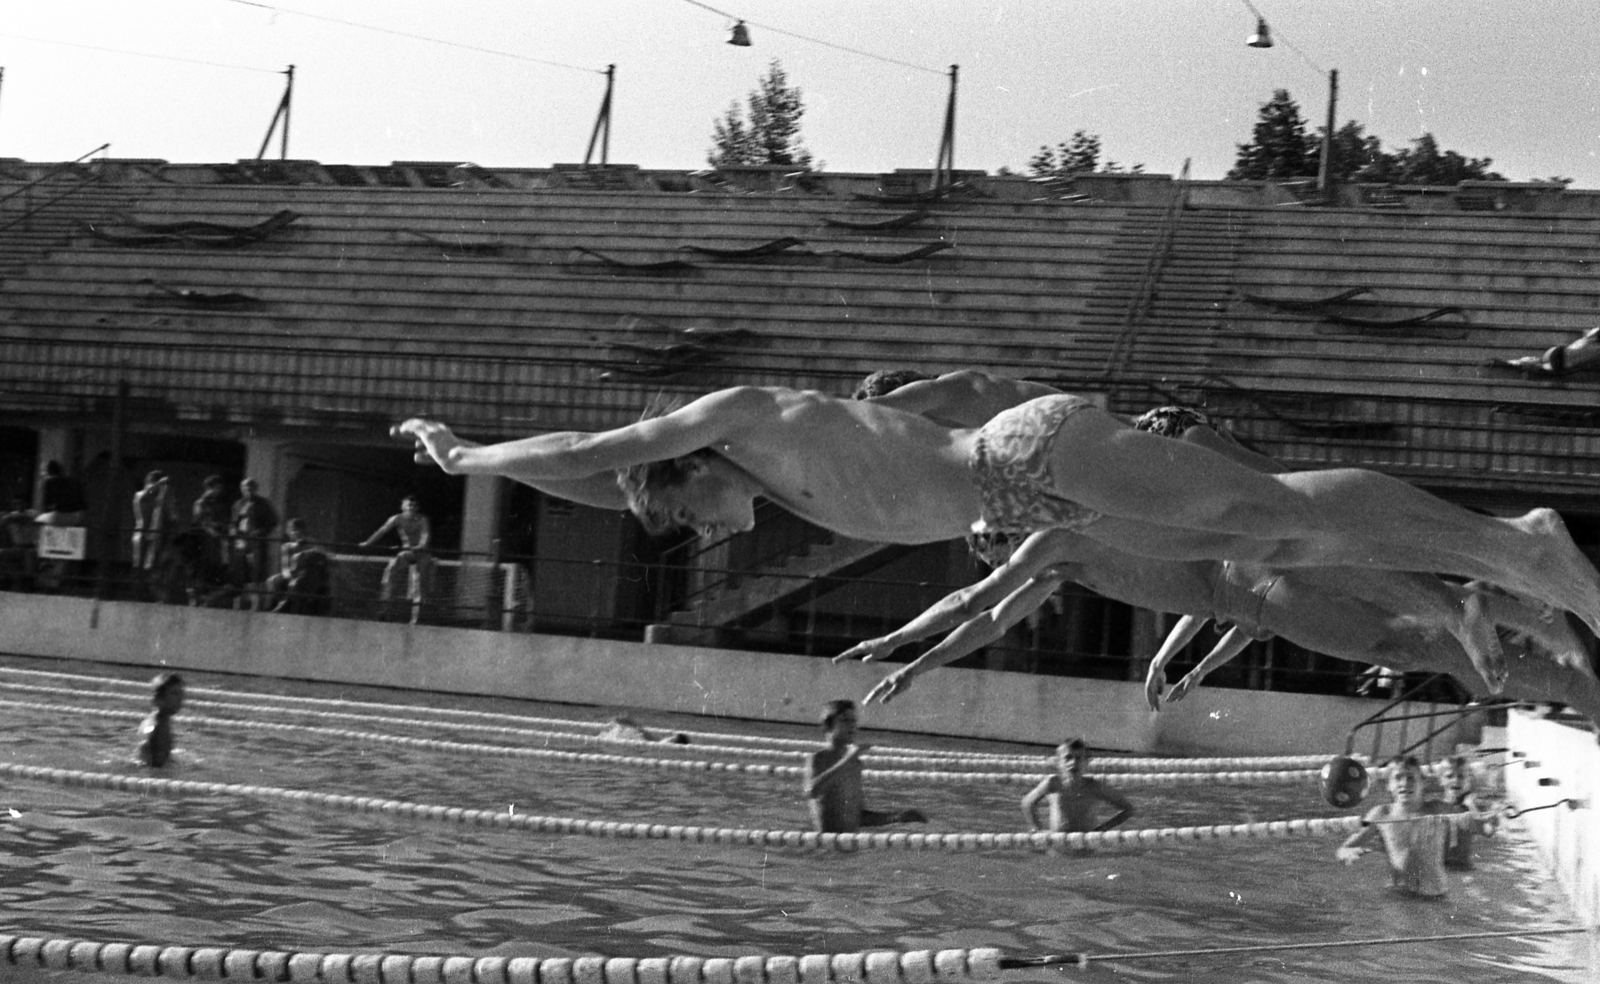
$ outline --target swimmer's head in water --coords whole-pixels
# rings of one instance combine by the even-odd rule
[[[152,679],[152,701],[156,708],[169,714],[175,714],[181,709],[185,696],[185,685],[181,676],[173,672],[167,672],[158,675]]]
[[[1056,757],[1058,768],[1063,774],[1070,775],[1080,774],[1086,771],[1089,758],[1089,749],[1087,743],[1080,737],[1075,737],[1064,742],[1057,746]]]
[[[1470,760],[1465,755],[1454,755],[1446,761],[1441,779],[1446,793],[1453,799],[1459,799],[1474,791],[1474,784]]]
[[[902,369],[898,370],[879,370],[868,375],[858,384],[852,395],[853,399],[859,400],[884,396],[907,384],[933,378],[929,375],[915,370]]]
[[[819,719],[820,723],[824,730],[832,730],[841,719],[847,717],[853,721],[856,717],[856,706],[853,700],[846,699],[831,700],[825,705]]]
[[[1391,795],[1398,800],[1402,799],[1421,798],[1423,791],[1424,776],[1420,761],[1414,756],[1395,757],[1389,764],[1388,788]]]

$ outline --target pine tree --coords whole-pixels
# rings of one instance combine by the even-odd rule
[[[1299,108],[1286,90],[1275,90],[1272,99],[1260,108],[1251,143],[1237,145],[1236,164],[1226,177],[1233,180],[1285,179],[1316,176],[1319,165],[1316,142],[1308,139]]]
[[[714,167],[777,165],[809,168],[814,158],[800,143],[800,121],[804,111],[801,89],[790,86],[779,61],[775,59],[770,63],[767,75],[759,80],[757,89],[749,93],[744,114],[737,101],[733,102],[721,118],[713,122],[713,145],[707,162]]]

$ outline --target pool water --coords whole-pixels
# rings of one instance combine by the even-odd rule
[[[994,946],[1021,957],[1064,952],[1114,953],[1552,928],[1571,925],[1569,908],[1515,828],[1479,843],[1476,870],[1453,874],[1447,901],[1423,902],[1391,896],[1379,854],[1346,868],[1333,857],[1338,837],[1101,848],[1087,857],[1026,852],[865,851],[848,853],[540,834],[214,795],[167,797],[7,779],[0,789],[0,934],[262,949],[490,956],[730,956]],[[280,787],[597,820],[792,829],[809,823],[797,780],[496,756],[369,742],[317,732],[203,725],[194,718],[226,716],[206,689],[229,690],[243,720],[509,744],[440,720],[435,706],[594,722],[617,711],[186,673],[191,703],[177,719],[174,762],[152,773],[131,759],[137,718],[0,705],[0,762]],[[1114,975],[1153,981],[1594,981],[1597,965],[1593,933],[1142,960],[1007,974],[1012,980],[1109,979]],[[1303,786],[1194,786],[1128,789],[1139,810],[1129,826],[1148,827],[1336,816],[1309,781]],[[0,699],[139,713],[148,707],[148,690],[98,682],[148,679],[139,669],[0,658]],[[868,803],[881,809],[915,805],[930,816],[929,831],[1015,831],[1026,827],[1018,803],[1026,785],[950,785],[868,780]],[[379,702],[417,726],[334,721],[255,697],[265,693]],[[645,725],[815,739],[818,729],[640,714]],[[863,733],[869,744],[1036,754],[1040,748]]]

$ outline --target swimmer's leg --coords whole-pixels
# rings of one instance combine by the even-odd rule
[[[1052,448],[1052,475],[1061,494],[1108,516],[1234,535],[1243,539],[1296,541],[1297,564],[1335,565],[1445,573],[1491,581],[1573,611],[1600,634],[1600,574],[1576,547],[1556,513],[1539,509],[1515,520],[1487,517],[1456,506],[1383,473],[1350,468],[1265,475],[1205,448],[1138,431],[1107,414],[1089,407],[1063,420]]]

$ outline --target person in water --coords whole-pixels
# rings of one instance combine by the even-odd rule
[[[174,741],[171,720],[181,710],[185,697],[185,689],[182,677],[177,673],[165,672],[152,679],[152,696],[153,710],[144,718],[139,727],[136,754],[142,764],[155,768],[163,767],[171,757]]]
[[[808,801],[815,830],[820,833],[852,833],[864,828],[904,822],[926,822],[926,817],[918,810],[881,811],[865,808],[861,758],[870,746],[856,744],[858,721],[855,703],[849,700],[833,700],[826,705],[820,719],[827,743],[824,747],[812,753],[805,768],[804,793]]]

